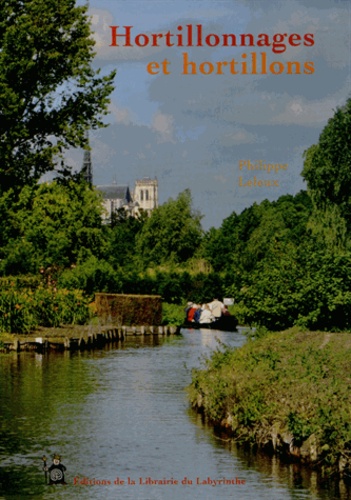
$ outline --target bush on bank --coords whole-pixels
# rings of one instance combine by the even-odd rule
[[[163,302],[162,307],[162,324],[165,325],[178,326],[184,324],[185,314],[185,309],[184,305],[170,304],[166,302]]]
[[[61,289],[57,290],[40,286],[34,290],[28,289],[11,289],[5,290],[0,293],[0,332],[23,334],[29,332],[39,326],[54,327],[64,324],[83,324],[88,321],[90,314],[87,300],[79,290],[70,290]]]
[[[202,412],[213,423],[224,428],[238,441],[249,443],[320,468],[327,474],[348,470],[351,466],[351,340],[350,334],[306,333],[294,329],[278,334],[270,333],[254,341],[249,341],[241,349],[234,349],[221,345],[205,363],[204,367],[193,371],[189,395],[193,407]]]

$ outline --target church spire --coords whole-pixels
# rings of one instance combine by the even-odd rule
[[[84,152],[83,164],[81,172],[82,172],[83,177],[87,183],[91,186],[93,182],[93,175],[92,168],[91,153],[90,149],[86,149]],[[86,133],[87,144],[89,148],[89,136],[87,131]]]

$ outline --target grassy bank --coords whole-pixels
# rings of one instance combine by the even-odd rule
[[[351,334],[339,333],[301,332],[297,328],[280,333],[268,334],[259,339],[248,341],[240,350],[220,346],[206,362],[204,367],[193,371],[189,394],[193,407],[203,412],[210,421],[224,428],[238,441],[252,444],[319,468],[327,474],[346,472],[351,465]]]

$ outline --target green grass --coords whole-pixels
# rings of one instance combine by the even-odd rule
[[[221,346],[205,362],[205,367],[193,371],[191,384],[189,388],[189,397],[193,407],[203,412],[212,422],[224,426],[238,441],[251,443],[261,447],[271,447],[290,456],[314,464],[329,474],[336,471],[340,465],[344,466],[351,462],[351,335],[347,333],[302,332],[295,328],[282,333],[269,333],[255,340],[250,340],[240,350]]]

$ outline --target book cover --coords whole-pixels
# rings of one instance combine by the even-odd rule
[[[102,76],[117,71],[108,114],[104,119],[107,127],[89,132],[90,154],[72,150],[65,157],[79,172],[85,160],[91,169],[93,184],[107,189],[119,187],[126,199],[138,197],[138,203],[157,200],[159,205],[190,189],[193,207],[202,214],[203,230],[220,227],[223,220],[265,200],[273,201],[284,195],[294,195],[307,187],[301,175],[305,151],[318,141],[320,133],[334,113],[351,95],[351,5],[349,0],[177,0],[90,0],[88,7],[95,46],[94,68],[101,68]],[[183,390],[190,381],[190,371],[200,356],[217,345],[210,331],[199,336],[187,334],[184,341],[139,339],[133,344],[99,351],[52,353],[15,353],[1,357],[1,441],[0,494],[4,498],[130,498],[149,499],[243,498],[281,499],[300,495],[327,498],[317,484],[317,476],[241,451],[203,422],[200,416],[188,411],[189,403]],[[221,339],[233,343],[233,337],[224,333]],[[240,346],[244,340],[239,334],[233,344]],[[347,498],[346,488],[337,495]]]

